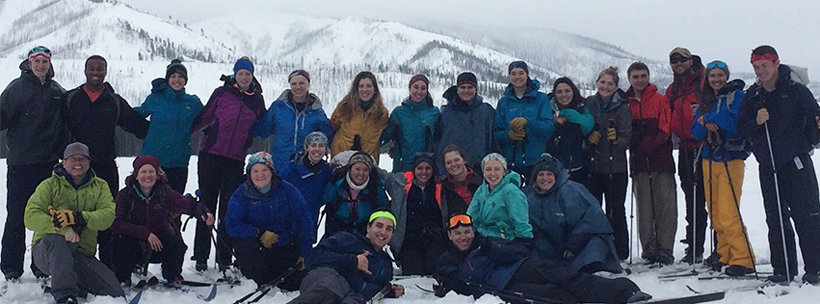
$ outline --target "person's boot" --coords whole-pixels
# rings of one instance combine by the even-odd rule
[[[819,286],[820,284],[820,275],[817,273],[807,273],[803,275],[802,279],[803,283],[807,283],[815,286]]]
[[[754,273],[754,269],[739,265],[730,265],[724,271],[726,275],[734,277],[742,276]]]
[[[703,256],[702,251],[698,252],[696,249],[694,253],[693,252],[690,245],[690,247],[686,248],[685,251],[685,255],[680,261],[681,263],[685,263],[691,265],[695,263],[702,263],[703,261]]]
[[[637,291],[628,299],[626,303],[632,303],[649,300],[652,299],[652,295],[649,294],[642,291]]]

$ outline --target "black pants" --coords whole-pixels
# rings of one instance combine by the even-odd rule
[[[573,181],[577,182],[585,186],[586,187],[588,187],[589,181],[589,172],[587,168],[586,167],[582,167],[569,172],[569,179]]]
[[[518,269],[508,283],[505,289],[556,300],[567,303],[589,302],[604,303],[624,303],[636,292],[640,290],[636,284],[627,278],[610,279],[588,274],[575,272],[563,267],[559,267],[552,263],[541,259],[531,258],[524,262]]]
[[[175,168],[167,167],[162,167],[162,169],[165,173],[168,179],[168,183],[172,189],[179,193],[184,195],[188,177],[188,167]],[[171,220],[178,227],[182,227],[181,218],[178,216]]]
[[[198,174],[200,194],[200,201],[211,211],[216,213],[219,219],[217,227],[218,227],[216,255],[217,263],[224,268],[232,264],[231,239],[225,227],[224,220],[230,198],[233,193],[242,182],[244,162],[203,152],[200,152],[198,163]],[[196,233],[194,243],[194,254],[193,259],[199,262],[206,262],[210,255],[211,238],[212,234],[211,227],[206,225],[203,221],[196,221]]]
[[[621,172],[612,174],[596,173],[591,173],[588,188],[594,197],[603,205],[604,199],[606,199],[605,212],[610,223],[614,231],[614,242],[617,254],[619,259],[624,260],[629,257],[629,235],[627,227],[625,208],[625,203],[627,191],[628,177],[627,172]]]
[[[26,249],[26,229],[24,223],[25,208],[30,197],[41,182],[51,176],[55,162],[46,163],[14,166],[8,166],[7,177],[7,199],[6,206],[7,214],[2,239],[2,247],[0,251],[0,267],[4,274],[18,273],[22,276]],[[32,261],[31,267],[37,276],[41,274]]]
[[[431,275],[435,272],[439,256],[445,252],[449,242],[437,237],[430,236],[428,240],[405,240],[402,245],[401,251],[398,256],[398,259],[401,264],[402,275]]]
[[[818,198],[818,184],[812,160],[807,154],[799,155],[799,161],[802,165],[803,169],[799,169],[794,161],[777,167],[777,174],[782,214],[782,220],[778,214],[778,203],[774,180],[774,174],[771,170],[760,167],[759,175],[768,230],[768,238],[771,251],[771,259],[775,274],[786,275],[786,265],[780,228],[781,219],[785,235],[789,274],[793,276],[797,275],[797,263],[794,233],[790,219],[794,221],[794,225],[798,234],[806,273],[817,274],[820,270],[820,225],[820,202]]]
[[[685,217],[687,222],[685,243],[689,245],[689,250],[695,250],[694,253],[698,256],[703,254],[705,234],[707,226],[707,214],[705,204],[705,195],[703,181],[702,160],[697,154],[697,149],[691,149],[679,148],[678,173],[681,183],[681,187],[684,193],[686,204],[686,215]],[[697,158],[697,165],[693,164]],[[695,231],[693,236],[693,225]]]
[[[115,198],[119,188],[119,179],[118,168],[114,160],[110,160],[110,161],[92,162],[91,167],[95,172],[98,177],[106,181],[112,194],[112,199]],[[112,243],[111,244],[112,235],[108,229],[98,232],[97,240],[99,247],[99,260],[101,262],[112,270],[114,270],[113,259],[114,251]]]
[[[235,238],[233,242],[238,265],[244,276],[251,279],[259,285],[261,285],[269,283],[287,271],[290,267],[295,265],[300,255],[299,248],[293,243],[280,247],[264,248],[257,238]],[[286,278],[284,282],[278,285],[279,288],[291,291],[298,290],[302,280],[305,275],[304,271],[297,271]]]
[[[123,282],[131,277],[132,270],[137,266],[143,267],[147,267],[146,262],[153,263],[161,263],[162,269],[162,276],[165,280],[172,281],[176,278],[181,278],[182,266],[187,247],[178,234],[169,234],[165,235],[158,235],[163,247],[161,251],[153,251],[147,241],[124,236],[115,236],[112,242],[114,246],[115,258],[114,257],[115,274],[119,282]],[[150,252],[150,257],[145,255]]]

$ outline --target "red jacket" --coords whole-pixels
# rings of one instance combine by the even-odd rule
[[[631,86],[626,93],[630,97],[629,104],[632,114],[632,136],[630,146],[630,173],[649,172],[675,172],[672,154],[672,143],[670,137],[670,115],[669,104],[666,97],[657,93],[657,86],[650,84],[643,93],[640,100],[636,99],[634,90]]]
[[[696,107],[700,104],[699,93],[702,90],[704,78],[703,74],[705,69],[699,61],[693,62],[693,70],[692,74],[684,76],[675,75],[674,80],[666,89],[665,95],[669,102],[671,113],[671,132],[677,136],[680,140],[680,147],[691,149],[698,149],[698,141],[694,139],[691,133],[691,127],[693,123]]]

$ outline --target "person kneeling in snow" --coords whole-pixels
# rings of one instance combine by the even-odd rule
[[[540,297],[563,303],[593,302],[600,303],[630,303],[652,298],[647,294],[642,292],[637,285],[627,278],[609,279],[583,273],[579,273],[538,258],[531,258],[529,253],[523,245],[499,238],[482,236],[473,230],[471,217],[466,214],[456,214],[450,217],[448,236],[452,244],[446,253],[439,258],[439,267],[434,275],[440,284],[436,289],[436,295],[442,297],[452,290],[460,294],[471,295],[477,298],[486,293],[501,294],[503,299],[505,291],[521,293],[523,298]],[[521,299],[509,298],[514,302]]]
[[[116,278],[126,286],[130,286],[131,271],[138,265],[144,269],[149,262],[162,263],[162,276],[170,283],[178,284],[181,280],[182,265],[187,247],[183,241],[180,232],[180,227],[175,225],[173,220],[183,213],[192,215],[210,226],[215,222],[211,212],[192,197],[186,198],[171,188],[166,176],[160,169],[159,161],[155,156],[138,156],[133,163],[133,174],[126,178],[125,187],[119,191],[115,200],[116,206],[116,216],[111,229],[114,239],[114,262]]]
[[[36,266],[45,273],[51,276],[52,295],[58,304],[77,303],[77,296],[82,297],[88,292],[98,295],[123,296],[124,293],[112,271],[95,258],[97,233],[110,227],[114,219],[115,205],[106,181],[98,177],[90,167],[89,147],[76,141],[65,148],[62,163],[54,168],[52,176],[41,183],[28,201],[25,211],[24,223],[26,227],[34,232],[32,251],[32,257]]]
[[[372,299],[383,297],[400,298],[404,293],[404,286],[389,283],[393,275],[392,259],[383,249],[391,240],[396,223],[396,218],[391,212],[383,209],[378,209],[370,214],[365,235],[357,235],[343,231],[338,232],[320,242],[306,261],[309,272],[302,282],[299,295],[288,304],[360,304]]]

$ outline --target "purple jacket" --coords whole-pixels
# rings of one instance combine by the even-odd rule
[[[200,151],[233,159],[244,162],[247,150],[252,143],[252,129],[257,120],[263,117],[266,111],[261,87],[255,79],[252,85],[253,93],[242,92],[234,85],[236,81],[232,78],[226,81],[224,85],[216,89],[212,94],[204,109],[194,121],[191,132],[204,131],[204,136],[201,142]]]
[[[126,186],[118,192],[115,200],[116,206],[116,217],[110,229],[114,235],[122,235],[143,240],[147,240],[151,232],[157,236],[177,233],[177,229],[171,226],[171,220],[172,214],[189,214],[199,217],[210,211],[199,203],[193,203],[170,187],[164,180],[158,180],[150,196],[146,197],[138,190],[139,186],[133,175],[126,178]]]

